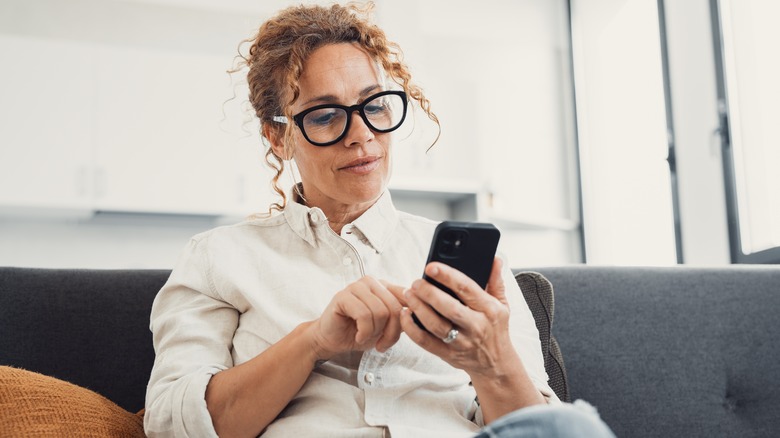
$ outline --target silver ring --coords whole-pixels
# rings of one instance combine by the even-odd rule
[[[449,344],[455,341],[459,333],[459,331],[458,330],[454,328],[450,330],[445,338],[442,338],[442,340],[445,344]]]

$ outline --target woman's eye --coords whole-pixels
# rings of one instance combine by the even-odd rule
[[[387,106],[381,103],[371,103],[373,104],[366,105],[364,108],[364,112],[367,114],[380,114],[388,110]]]
[[[324,126],[329,125],[335,122],[338,117],[338,111],[331,109],[324,109],[322,110],[318,110],[308,114],[305,119],[306,124],[316,125],[320,126]]]

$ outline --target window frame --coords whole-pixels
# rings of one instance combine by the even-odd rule
[[[726,67],[723,38],[721,5],[720,0],[710,0],[710,5],[717,91],[718,107],[718,127],[717,132],[721,146],[728,230],[731,262],[735,264],[780,264],[780,246],[750,253],[743,253],[738,204],[736,171],[730,126],[730,113],[725,71]]]

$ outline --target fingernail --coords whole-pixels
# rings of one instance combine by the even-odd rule
[[[430,275],[434,275],[434,276],[438,274],[439,273],[439,269],[436,265],[432,265],[434,266],[431,266],[430,271],[429,269]]]

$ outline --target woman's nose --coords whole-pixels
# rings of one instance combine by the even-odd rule
[[[357,111],[356,111],[351,114],[352,119],[347,133],[344,139],[345,145],[346,147],[354,146],[358,146],[366,143],[374,138],[374,132],[370,129]]]

